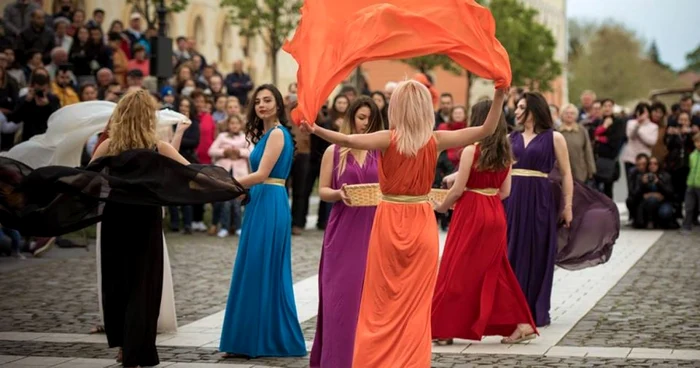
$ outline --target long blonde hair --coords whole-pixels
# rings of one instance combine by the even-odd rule
[[[425,145],[432,136],[434,123],[434,110],[430,93],[426,87],[417,81],[411,80],[400,82],[393,93],[389,104],[388,115],[390,129],[393,129],[395,133],[397,149],[399,153],[410,156],[415,156],[421,147]]]
[[[383,129],[383,123],[380,111],[378,107],[372,98],[365,96],[361,96],[354,100],[349,107],[338,132],[348,135],[351,134],[366,134],[375,132]],[[368,118],[368,122],[365,132],[359,132],[355,130],[355,117],[362,106],[370,109],[370,115]],[[353,155],[366,152],[367,151],[355,150],[345,147],[340,147],[338,165],[337,176],[339,179],[346,167],[348,154],[353,151]]]
[[[158,141],[156,134],[156,105],[147,90],[140,89],[128,93],[124,95],[117,105],[111,117],[110,127],[108,132],[110,140],[108,152],[109,155],[116,155],[128,150],[137,149],[151,149],[155,147]]]

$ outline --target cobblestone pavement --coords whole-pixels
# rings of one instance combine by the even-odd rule
[[[608,346],[677,349],[700,349],[700,234],[696,231],[693,235],[684,236],[676,232],[666,232],[662,237],[649,251],[591,311],[560,341],[559,345],[576,346]]]
[[[495,367],[664,367],[668,368],[677,367],[697,367],[699,362],[689,361],[650,359],[579,358],[569,357],[553,357],[510,355],[472,355],[450,354],[433,354],[431,367],[442,368]],[[0,355],[20,355],[62,357],[73,357],[110,359],[116,357],[116,349],[109,349],[105,344],[26,342],[21,345],[0,341]],[[242,359],[222,359],[220,353],[213,349],[198,348],[158,347],[160,361],[177,362],[220,363],[233,364],[255,364],[255,366],[266,366],[292,368],[299,368],[308,367],[308,358],[261,358],[252,360]]]
[[[52,249],[45,258],[20,261],[4,258],[0,266],[0,331],[75,333],[86,333],[95,325],[100,323],[96,286],[96,275],[94,246],[87,251],[83,249]],[[223,239],[197,234],[190,236],[167,234],[167,241],[174,280],[176,303],[179,324],[184,325],[217,312],[225,308],[232,269],[237,247],[237,237]],[[293,257],[293,279],[297,282],[317,273],[322,239],[322,231],[307,231],[303,237],[293,237],[292,253]],[[22,262],[23,266],[18,269],[17,262]]]

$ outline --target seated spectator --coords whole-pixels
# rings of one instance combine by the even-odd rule
[[[679,228],[674,215],[674,209],[671,200],[673,197],[673,188],[670,175],[659,168],[659,160],[653,157],[649,159],[648,172],[637,176],[634,186],[635,191],[631,194],[639,200],[638,205],[633,215],[633,227],[637,228],[660,229],[675,229]]]
[[[58,70],[59,66],[67,64],[69,63],[68,51],[60,47],[56,47],[51,53],[51,63],[45,67],[49,73],[51,80],[55,79],[57,70]],[[72,71],[73,70],[68,70],[69,74],[71,78],[71,83],[74,87],[77,86],[77,79]]]
[[[57,97],[50,93],[50,82],[48,74],[44,68],[36,70],[30,78],[30,85],[26,94],[17,107],[8,117],[8,121],[23,122],[22,138],[22,142],[26,141],[35,135],[46,133],[48,119],[51,114],[60,108],[60,103]]]
[[[8,75],[14,79],[17,83],[20,88],[26,87],[26,79],[23,68],[18,64],[20,63],[16,60],[14,48],[5,48],[0,56],[0,63],[6,63],[6,68]],[[1,58],[4,54],[4,60]]]
[[[70,50],[73,42],[73,38],[67,34],[68,27],[71,25],[69,19],[62,17],[58,17],[53,20],[54,35],[55,39],[55,43],[56,47],[60,47],[67,51],[66,52]]]
[[[98,100],[98,90],[96,85],[94,84],[86,84],[80,87],[80,98],[81,102]]]
[[[55,40],[53,32],[45,27],[46,25],[45,13],[42,9],[37,9],[32,12],[30,26],[22,31],[20,34],[17,45],[17,49],[21,56],[29,56],[26,51],[35,50],[42,54],[42,63],[48,63],[50,60],[50,52],[55,46]]]
[[[101,100],[113,102],[117,102],[123,93],[122,88],[120,84],[116,82],[112,82],[104,91],[101,91]]]
[[[25,80],[29,80],[31,75],[32,75],[34,70],[39,69],[39,68],[44,69],[44,64],[42,60],[42,53],[37,50],[31,50],[27,52],[27,61],[23,68],[24,72]]]
[[[127,88],[137,87],[139,88],[143,88],[143,82],[144,76],[143,72],[139,69],[131,69],[127,74]]]
[[[54,82],[52,82],[52,91],[55,96],[60,100],[61,107],[66,106],[80,102],[80,97],[76,92],[71,85],[70,74],[70,70],[65,66],[61,66],[58,70]]]

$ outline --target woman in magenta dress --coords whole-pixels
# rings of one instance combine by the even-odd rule
[[[513,157],[507,134],[507,125],[500,113],[502,101],[483,101],[475,105],[472,109],[470,126],[480,126],[488,119],[498,119],[499,123],[495,133],[464,149],[461,155],[459,170],[454,183],[444,202],[436,205],[436,212],[444,213],[456,202],[453,218],[453,225],[448,233],[433,298],[431,318],[432,336],[438,339],[438,344],[449,345],[455,337],[479,341],[486,335],[508,336],[501,341],[510,344],[535,338],[537,331],[527,303],[507,258],[506,217],[501,200],[509,196],[511,189],[511,178],[510,173]]]
[[[321,367],[348,368],[352,367],[353,346],[362,291],[369,239],[376,207],[350,207],[342,186],[347,185],[378,182],[377,164],[378,152],[357,150],[331,145],[325,152],[322,159],[319,183],[319,195],[324,202],[334,202],[324,237],[319,274],[319,304],[316,332],[310,358],[310,367]],[[340,128],[340,132],[347,134],[360,134],[371,133],[384,129],[380,110],[370,97],[360,97],[353,102]]]
[[[544,97],[536,92],[527,92],[517,103],[515,115],[517,123],[522,128],[509,135],[515,160],[512,171],[512,194],[504,201],[508,227],[508,258],[527,300],[537,326],[541,327],[551,324],[549,312],[557,245],[557,232],[558,214],[561,213],[561,220],[567,228],[572,221],[573,181],[565,138],[559,132],[555,132],[549,107]],[[548,179],[549,173],[553,171],[556,162],[562,177],[563,211],[559,211],[552,185]]]

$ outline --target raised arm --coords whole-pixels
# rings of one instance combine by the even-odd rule
[[[504,89],[497,89],[494,94],[494,99],[486,120],[483,125],[476,127],[470,127],[453,131],[436,131],[435,134],[437,141],[438,150],[441,151],[449,148],[462,147],[472,144],[493,133],[497,126],[503,110],[503,104],[507,91]]]
[[[191,121],[183,121],[178,123],[175,131],[169,144],[174,148],[179,151],[182,140],[184,133],[191,125]]]
[[[471,145],[464,149],[461,155],[459,167],[454,183],[451,187],[444,201],[436,206],[435,209],[437,212],[444,213],[448,211],[463,194],[469,178],[475,152],[475,146]]]
[[[266,143],[264,151],[258,170],[241,178],[237,178],[238,182],[246,188],[250,188],[254,185],[259,184],[267,180],[279,157],[285,144],[284,139],[284,134],[281,129],[274,129],[271,133]]]
[[[339,146],[362,150],[385,150],[389,147],[391,136],[389,130],[384,130],[367,134],[360,134],[348,135],[333,131],[314,124],[313,125],[303,121],[299,129],[303,132],[314,134],[326,141]]]
[[[572,218],[573,184],[573,180],[566,141],[562,134],[558,132],[554,132],[554,149],[557,162],[562,178],[562,185],[564,200],[564,209],[562,213],[562,219],[566,227],[570,225]]]

